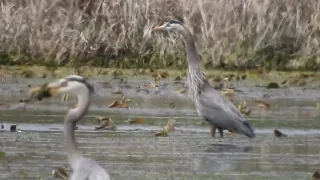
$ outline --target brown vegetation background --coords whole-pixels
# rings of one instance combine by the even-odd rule
[[[2,0],[0,12],[0,38],[0,64],[7,64],[73,65],[94,65],[108,67],[112,66],[129,68],[142,67],[163,68],[168,67],[177,68],[186,66],[184,46],[178,34],[151,33],[150,28],[172,18],[181,18],[194,34],[196,38],[196,43],[203,63],[206,67],[245,68],[258,66],[274,69],[320,69],[319,49],[320,27],[320,1],[314,0],[151,0],[12,0]]]

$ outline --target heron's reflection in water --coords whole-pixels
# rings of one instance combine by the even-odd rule
[[[211,144],[207,146],[205,150],[206,153],[217,153],[230,152],[247,153],[251,153],[253,150],[254,149],[250,146],[238,146],[231,144]]]
[[[239,170],[239,166],[241,166],[241,160],[236,156],[235,156],[238,152],[240,157],[242,152],[243,153],[252,153],[254,149],[250,146],[238,146],[231,144],[211,144],[204,147],[204,152],[207,153],[202,156],[195,159],[194,162],[195,163],[194,170],[198,172],[230,172]],[[231,153],[235,155],[230,156],[222,154],[223,153]]]

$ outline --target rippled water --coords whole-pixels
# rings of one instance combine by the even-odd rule
[[[297,88],[270,90],[256,88],[239,84],[238,88],[245,92],[236,94],[235,101],[246,100],[248,105],[252,112],[248,118],[256,128],[257,138],[249,139],[244,136],[227,134],[222,138],[213,139],[210,135],[208,125],[201,125],[201,119],[188,99],[173,92],[176,87],[169,86],[162,89],[157,95],[152,92],[148,94],[136,93],[133,87],[145,81],[132,81],[132,88],[122,88],[118,85],[133,102],[130,109],[115,109],[107,108],[107,105],[120,96],[110,94],[112,89],[101,87],[100,80],[93,81],[97,91],[93,98],[93,104],[88,115],[78,124],[79,128],[76,132],[76,137],[79,147],[85,155],[94,159],[104,166],[114,180],[135,179],[175,179],[179,180],[192,179],[198,180],[211,179],[251,180],[256,179],[298,179],[310,179],[313,172],[320,168],[320,124],[319,126],[320,112],[315,106],[320,97],[319,89],[304,90]],[[63,118],[68,107],[60,102],[60,97],[49,100],[28,104],[24,109],[16,103],[19,98],[26,96],[27,86],[20,82],[12,82],[0,86],[2,104],[11,104],[10,108],[1,110],[0,123],[3,122],[5,129],[0,132],[1,151],[6,154],[0,158],[0,179],[49,179],[54,166],[67,166],[66,155],[63,150],[62,129]],[[108,116],[113,119],[117,128],[115,131],[107,130],[97,131],[93,130],[97,125],[93,117],[98,115]],[[169,118],[177,119],[176,130],[168,137],[155,137],[154,134],[161,129]],[[266,92],[272,96],[267,100],[273,107],[268,111],[254,106],[254,100],[262,97]],[[138,125],[129,125],[125,120],[141,117],[145,119],[145,123]],[[273,131],[276,127],[290,137],[278,139],[274,136]],[[25,132],[17,133],[7,131],[11,124],[16,124]],[[71,105],[77,102],[72,97],[67,104]],[[175,108],[170,108],[168,104],[175,101]],[[118,89],[114,85],[113,90]]]

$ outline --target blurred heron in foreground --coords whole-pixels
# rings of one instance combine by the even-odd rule
[[[159,26],[154,27],[153,30],[161,30],[172,31],[174,30],[181,34],[184,38],[185,46],[187,55],[188,67],[188,74],[187,83],[189,94],[199,113],[206,121],[210,123],[211,127],[211,133],[212,137],[215,137],[215,132],[217,128],[222,138],[224,129],[234,133],[243,134],[250,138],[254,138],[255,134],[252,125],[248,122],[234,105],[234,104],[218,91],[213,88],[209,83],[206,78],[201,66],[199,57],[193,37],[191,33],[183,24],[183,23],[177,20],[172,20]]]
[[[64,128],[64,136],[65,146],[69,162],[73,170],[73,173],[70,178],[72,180],[110,180],[108,173],[95,161],[91,159],[84,157],[77,149],[74,134],[75,127],[77,122],[83,118],[87,113],[88,109],[90,105],[90,97],[94,90],[92,86],[88,84],[86,80],[83,77],[75,75],[71,75],[65,78],[42,86],[42,87],[35,90],[31,90],[33,94],[37,93],[36,97],[40,100],[44,98],[48,98],[54,95],[59,94],[76,94],[78,98],[78,103],[75,108],[69,110],[65,117]]]

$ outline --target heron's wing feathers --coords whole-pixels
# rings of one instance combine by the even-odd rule
[[[200,111],[206,120],[210,121],[218,127],[225,129],[231,130],[236,132],[243,133],[250,137],[254,136],[253,128],[251,127],[250,123],[246,121],[244,117],[231,101],[218,91],[217,91],[206,81],[205,81],[202,92],[200,96],[200,105],[201,103]]]
[[[234,118],[239,121],[244,121],[245,119],[241,113],[231,101],[220,92],[216,90],[206,81],[203,88],[203,91],[201,95],[201,99],[205,105],[206,106],[210,107],[215,110],[230,116]]]

